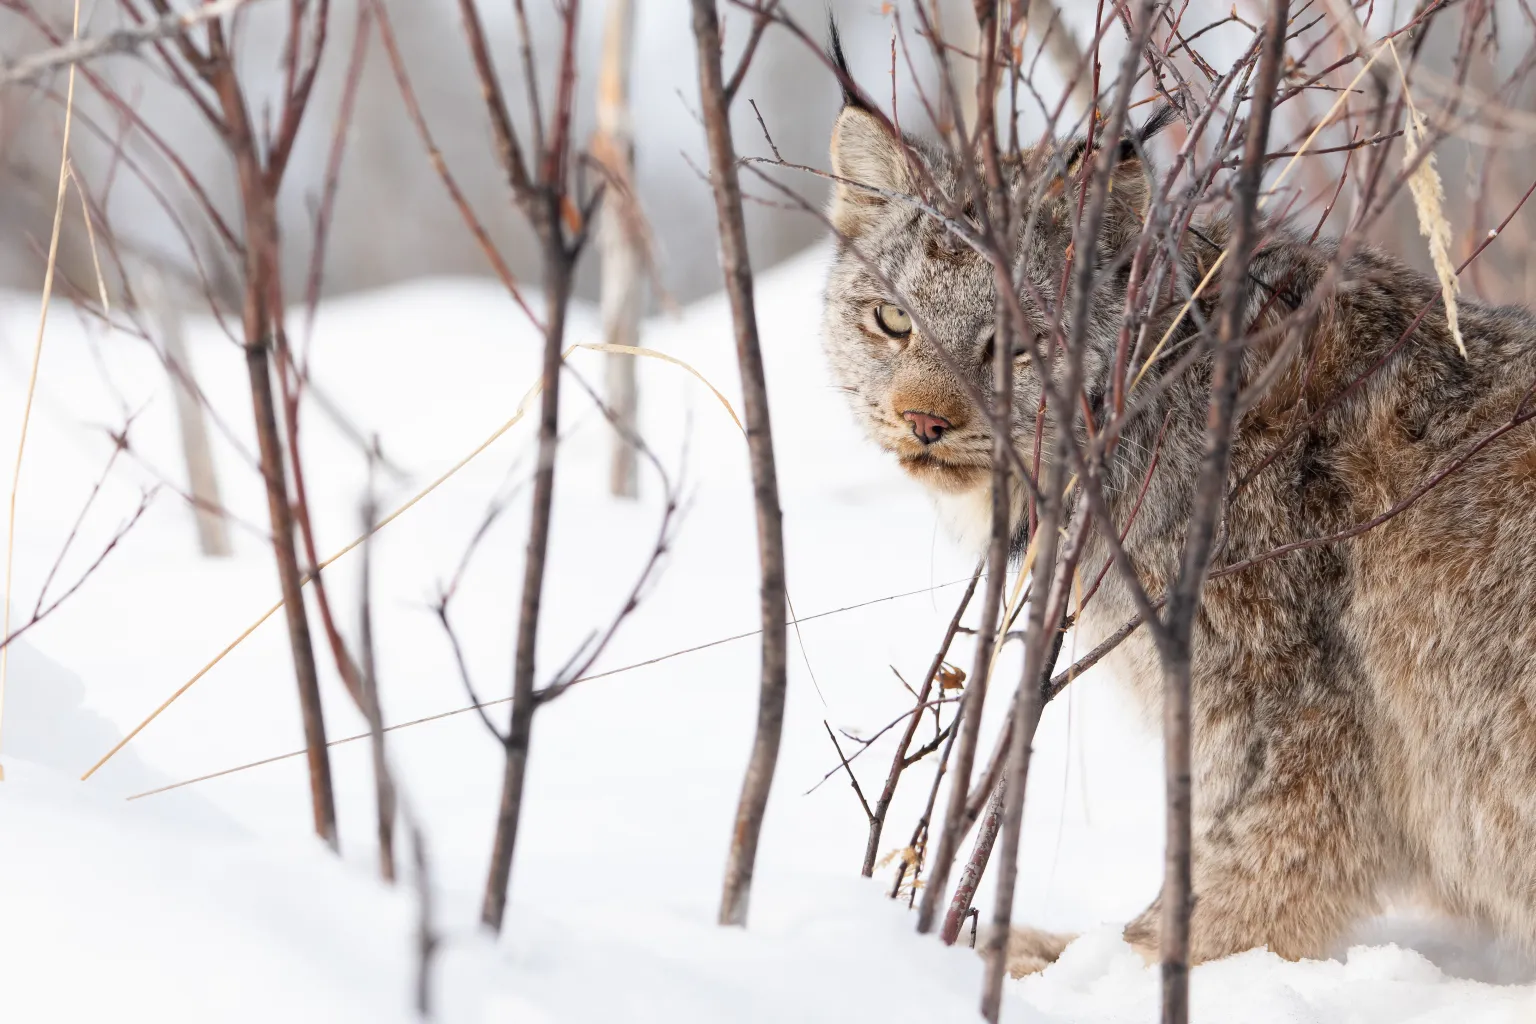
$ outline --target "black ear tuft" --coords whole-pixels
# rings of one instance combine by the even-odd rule
[[[859,96],[845,57],[835,16],[829,8],[828,13],[828,38],[827,51],[829,59],[839,80],[844,107],[850,106],[863,110],[870,110],[869,106]]]
[[[1138,159],[1144,155],[1146,144],[1171,124],[1177,117],[1178,112],[1172,105],[1164,103],[1159,105],[1152,115],[1140,128],[1133,131],[1121,140],[1117,154],[1117,159],[1122,162]]]
[[[1144,146],[1145,144],[1172,124],[1178,117],[1177,108],[1166,102],[1159,105],[1148,120],[1143,125],[1136,134],[1137,143]]]

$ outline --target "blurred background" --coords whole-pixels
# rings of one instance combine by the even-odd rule
[[[446,194],[404,106],[386,56],[375,40],[365,61],[328,251],[325,289],[329,295],[371,289],[422,276],[486,274],[486,261]],[[697,76],[687,0],[638,0],[634,10],[630,96],[638,194],[652,231],[660,283],[672,298],[684,302],[718,288],[714,208],[698,168],[708,165],[696,111]],[[427,122],[460,185],[521,280],[536,279],[537,255],[494,162],[483,105],[466,53],[456,0],[389,0],[387,6]],[[202,216],[154,146],[130,132],[121,158],[112,153],[123,136],[123,117],[82,80],[73,150],[80,175],[103,201],[120,245],[187,271],[189,241],[212,260]],[[53,206],[66,75],[62,69],[32,89],[0,89],[0,286],[38,287]],[[755,102],[785,159],[825,167],[827,136],[840,102],[837,83],[816,53],[784,32],[769,31],[742,89]],[[359,6],[357,0],[336,0],[332,37],[284,190],[285,258],[290,296],[300,295]],[[234,210],[234,173],[202,118],[178,87],[144,60],[124,55],[90,65],[133,105],[222,206]],[[856,0],[791,0],[785,8],[820,35],[828,13],[838,17],[855,72],[880,96],[890,92],[891,19],[870,3]],[[242,13],[241,61],[253,91],[280,82],[279,32],[286,5],[257,3]],[[755,259],[766,266],[802,249],[824,232],[815,218],[756,203],[747,208]],[[582,4],[576,132],[584,140],[594,131],[597,79],[608,7],[603,1]],[[518,33],[511,2],[481,5],[513,114],[526,130],[526,91],[517,60]],[[528,4],[533,45],[547,79],[539,84],[546,104],[553,91],[559,27],[551,4]],[[36,23],[0,3],[0,56],[12,58],[48,47],[48,36]],[[78,216],[70,216],[60,264],[72,281],[91,281],[88,245]],[[742,155],[769,154],[750,105],[737,103],[736,130]],[[121,23],[117,4],[86,0],[81,35],[99,35]],[[751,19],[727,4],[723,8],[727,53],[742,48]],[[71,2],[50,0],[31,5],[48,15],[48,27],[60,38],[68,37]],[[822,180],[802,174],[792,184],[818,206],[826,195]],[[580,295],[596,298],[596,260],[583,262]],[[897,101],[917,107],[903,59]],[[956,3],[943,14],[963,27],[969,6]]]
[[[375,40],[366,55],[327,252],[324,293],[344,294],[428,276],[486,274],[487,262],[447,196],[404,106],[386,56]],[[705,164],[688,6],[685,0],[635,0],[628,81],[637,193],[653,237],[657,280],[663,296],[683,303],[715,290],[719,283],[713,204],[699,170]],[[537,280],[537,254],[495,166],[484,111],[465,48],[457,0],[386,0],[427,123],[464,192],[520,280]],[[233,293],[234,281],[180,177],[142,133],[124,131],[124,117],[82,80],[73,153],[78,172],[104,210],[124,255],[162,263],[192,280],[191,246]],[[1529,49],[1532,19],[1518,0],[1499,0],[1494,36],[1481,47],[1486,62],[1470,72],[1466,105],[1483,121],[1439,147],[1439,162],[1460,256],[1466,254],[1519,198],[1535,118],[1526,88],[1496,104],[1477,91],[1515,74]],[[34,87],[0,89],[0,287],[37,288],[53,205],[65,74],[61,69]],[[858,0],[786,0],[782,7],[819,39],[828,15],[837,17],[856,77],[877,97],[896,101],[904,129],[931,132],[913,76],[931,91],[935,75],[909,6]],[[838,84],[807,42],[777,28],[767,31],[743,87],[786,160],[825,168],[828,132],[839,105]],[[359,7],[358,0],[335,0],[331,41],[282,194],[287,293],[301,295]],[[200,114],[174,82],[141,58],[117,55],[88,66],[124,96],[222,207],[234,211],[234,173]],[[757,265],[773,265],[825,235],[820,222],[749,179],[748,225]],[[1530,235],[1519,217],[1463,287],[1498,301],[1524,301],[1536,279]],[[68,35],[71,0],[0,1],[0,59],[35,52]],[[255,3],[241,13],[240,60],[252,90],[275,89],[284,70],[278,35],[286,5]],[[590,0],[581,7],[576,113],[577,135],[585,141],[595,131],[599,75],[610,2]],[[1250,32],[1240,21],[1259,18],[1253,3],[1195,0],[1182,15],[1186,25],[1230,22],[1201,37],[1200,50],[1218,69]],[[526,90],[517,59],[518,31],[512,2],[480,5],[515,120],[526,130]],[[1032,2],[1032,29],[1058,13],[1065,28],[1047,44],[1035,76],[1046,103],[1062,94],[1053,45],[1091,39],[1095,5]],[[526,5],[547,108],[559,41],[553,4]],[[1401,215],[1383,219],[1376,239],[1428,270],[1411,205],[1402,199]],[[67,216],[60,264],[68,281],[93,281],[82,220]],[[1419,60],[1418,84],[1447,79],[1455,32],[1431,32]],[[975,32],[969,0],[932,0],[926,5],[960,46]],[[770,153],[750,104],[733,106],[738,149],[744,157]],[[117,3],[85,0],[81,35],[100,35],[122,23]],[[1337,151],[1310,158],[1305,168],[1314,191],[1331,192],[1346,155]],[[728,69],[749,35],[750,15],[722,4]],[[825,200],[825,181],[810,174],[778,175],[817,206]],[[598,297],[598,260],[588,257],[580,268],[579,296]],[[1320,115],[1337,93],[1319,88],[1312,100],[1286,109]],[[1022,104],[1024,138],[1044,124],[1037,103]],[[1115,60],[1123,32],[1107,32],[1103,60]],[[1351,198],[1347,187],[1329,228],[1338,231]],[[1406,9],[1371,22],[1403,21]],[[1330,5],[1307,14],[1327,21]],[[898,53],[897,24],[908,36]],[[1068,119],[1082,113],[1074,97]]]

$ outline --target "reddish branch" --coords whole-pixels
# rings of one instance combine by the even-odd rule
[[[563,41],[556,71],[559,85],[547,143],[537,93],[529,96],[535,133],[534,156],[536,171],[531,173],[511,118],[475,1],[459,0],[459,8],[472,65],[490,123],[494,151],[516,205],[530,223],[541,249],[545,311],[538,437],[529,531],[517,625],[511,717],[506,734],[495,731],[505,750],[502,790],[482,909],[482,922],[499,931],[504,917],[519,826],[535,709],[536,647],[551,530],[558,434],[562,349],[576,261],[584,244],[597,196],[580,209],[569,194],[568,177],[575,60],[574,41],[580,3],[572,0],[560,8]],[[382,3],[374,3],[383,39],[410,113],[442,178],[468,224],[487,251],[514,300],[522,304],[517,287],[464,199],[431,139],[410,88]],[[533,78],[532,48],[522,16],[524,70]]]
[[[283,309],[277,200],[288,161],[305,114],[324,48],[329,16],[329,2],[292,6],[287,28],[287,62],[277,110],[277,128],[258,139],[248,100],[235,68],[232,44],[222,17],[239,4],[216,4],[201,8],[191,20],[172,11],[166,0],[150,0],[160,20],[148,22],[133,3],[123,0],[121,6],[140,27],[120,34],[123,39],[150,42],[176,83],[210,123],[229,152],[237,173],[243,238],[237,238],[180,157],[146,125],[130,104],[87,70],[86,75],[98,92],[156,147],[175,168],[232,254],[243,260],[242,327],[260,454],[260,468],[266,484],[273,542],[285,605],[310,762],[311,792],[316,831],[334,846],[335,816],[316,669],[300,587],[302,583],[294,547],[294,524],[271,378],[271,352],[282,347],[281,328]],[[206,20],[206,41],[201,48],[185,30],[192,22]],[[158,42],[165,35],[174,36],[174,47]]]
[[[1259,237],[1257,210],[1272,111],[1284,59],[1288,0],[1273,0],[1266,24],[1246,134],[1243,161],[1235,185],[1234,226],[1222,283],[1205,450],[1185,542],[1180,573],[1171,591],[1158,645],[1165,675],[1164,712],[1166,781],[1168,813],[1161,929],[1163,993],[1162,1024],[1185,1024],[1188,1018],[1189,931],[1192,902],[1191,835],[1191,670],[1193,629],[1226,496],[1238,391],[1241,355],[1239,345],[1246,332],[1244,312],[1250,287],[1248,264]]]
[[[47,586],[46,582],[29,619],[0,640],[0,648],[6,647],[49,616],[78,591],[104,562],[142,517],[152,502],[158,489],[144,492],[136,509],[107,542],[91,563],[71,585],[57,597],[45,604]],[[48,575],[50,582],[56,573],[75,535],[72,531]]]
[[[992,500],[992,523],[987,562],[988,580],[978,626],[972,673],[958,711],[959,739],[945,819],[920,906],[917,928],[919,932],[932,931],[956,851],[964,832],[965,804],[979,739],[983,706],[992,662],[1005,583],[1010,535],[1010,477],[1006,451],[1000,450],[1011,445],[1010,431],[994,429]],[[1012,361],[1007,344],[997,344],[998,361],[1007,364],[995,393],[1000,399],[994,407],[1006,416],[1010,405]]]
[[[1039,373],[1049,381],[1053,359],[1063,365],[1064,389],[1047,388],[1057,455],[1049,460],[1038,498],[1037,555],[1033,573],[1035,584],[1026,633],[1024,667],[1012,712],[1012,732],[1005,778],[1002,858],[991,933],[985,953],[987,967],[981,1001],[982,1016],[993,1023],[999,1019],[1006,958],[1006,939],[1010,930],[1030,752],[1044,702],[1043,680],[1060,645],[1060,625],[1083,537],[1094,516],[1105,521],[1100,525],[1113,536],[1114,524],[1105,513],[1094,470],[1076,456],[1084,490],[1101,498],[1082,509],[1073,543],[1057,564],[1059,524],[1066,520],[1062,449],[1074,450],[1079,404],[1087,415],[1087,430],[1093,431],[1092,416],[1082,392],[1082,357],[1096,268],[1088,254],[1096,250],[1107,213],[1108,197],[1142,53],[1151,34],[1155,0],[1142,0],[1128,29],[1131,39],[1121,65],[1113,104],[1101,137],[1108,140],[1093,160],[1092,189],[1079,187],[1079,219],[1062,284],[1073,274],[1071,336],[1059,357],[1048,349],[1031,353]],[[1024,337],[1029,337],[1010,278],[998,294]],[[1064,303],[1056,303],[1051,335],[1059,338]],[[1094,153],[1094,124],[1091,118],[1086,153]],[[1084,157],[1082,181],[1086,182],[1090,161]],[[967,793],[962,789],[956,801],[963,808]]]
[[[755,313],[753,283],[736,158],[729,120],[729,98],[722,72],[720,28],[713,0],[692,0],[693,26],[699,63],[701,105],[710,156],[712,184],[716,202],[725,285],[732,309],[755,501],[761,578],[762,661],[756,732],[736,815],[725,875],[719,919],[723,925],[745,926],[758,842],[777,758],[784,713],[787,658],[786,609],[783,537],[765,379]]]
[[[301,400],[308,384],[307,353],[302,363],[295,357],[284,323],[280,318],[274,324],[286,442],[292,471],[294,496],[293,513],[303,545],[321,624],[341,681],[360,710],[371,719],[377,711],[369,703],[377,698],[369,693],[371,669],[362,669],[349,651],[332,610],[328,587],[321,570],[299,441]],[[345,143],[366,54],[372,13],[368,6],[359,6],[352,49],[347,68],[343,95],[323,184],[324,199],[317,214],[306,295],[307,318],[311,327],[318,303],[330,215],[338,188]],[[392,881],[394,872],[392,838],[383,846],[385,877]],[[387,816],[392,825],[393,812],[381,788],[379,804],[381,827]],[[382,753],[379,747],[376,775],[379,786],[384,788]],[[377,463],[377,444],[368,453],[370,468]]]
[[[1005,304],[999,300],[995,328],[992,391],[990,401],[992,431],[991,522],[987,561],[988,584],[978,625],[974,665],[964,701],[957,712],[960,733],[944,826],[919,911],[918,932],[932,930],[962,833],[966,801],[979,740],[982,715],[999,631],[998,623],[1013,532],[1012,507],[1014,488],[1009,464],[1013,451],[1013,408],[1014,328],[1018,325],[1005,315]],[[998,29],[996,18],[998,5],[980,0],[975,5],[982,51],[977,79],[977,123],[973,127],[982,153],[987,189],[983,227],[995,252],[1008,248],[997,243],[998,235],[1011,236],[1014,218],[1003,187],[995,117],[998,66],[995,57]],[[999,294],[1013,289],[1011,261],[997,260],[994,265]],[[965,125],[955,125],[964,147]]]
[[[1060,622],[1075,570],[1076,552],[1065,552],[1058,561],[1057,550],[1064,505],[1062,460],[1059,455],[1048,463],[1037,535],[1038,551],[1034,577],[1036,594],[1030,605],[1023,671],[1011,708],[1012,725],[1008,759],[999,787],[1003,792],[1002,851],[991,934],[984,954],[987,966],[981,1002],[982,1017],[995,1024],[1000,1014],[1002,985],[1006,964],[1006,939],[1011,927],[1026,790],[1034,735],[1044,708],[1043,677],[1050,672],[1061,645]],[[955,932],[945,937],[952,943],[960,922],[955,920]],[[1084,521],[1078,532],[1079,539],[1086,530]],[[978,876],[986,859],[983,851]],[[1042,585],[1048,581],[1052,584],[1048,590]]]
[[[489,231],[470,205],[433,137],[406,70],[386,8],[381,0],[368,0],[378,22],[381,40],[408,115],[439,178],[470,233],[481,249],[496,276],[522,311],[535,325],[540,322],[526,302],[508,265],[491,239]]]
[[[981,817],[979,828],[971,856],[967,861],[944,919],[940,932],[941,938],[947,945],[954,945],[966,916],[973,914],[972,903],[981,878],[985,870],[994,844],[1003,822],[1006,791],[1006,779],[1002,779],[992,790],[984,813]]]
[[[221,21],[209,22],[206,53],[193,52],[190,59],[216,95],[221,120],[215,125],[235,163],[244,225],[244,287],[242,323],[262,474],[265,481],[279,578],[295,668],[308,753],[312,804],[316,832],[334,848],[337,844],[334,802],[316,666],[302,592],[303,580],[295,549],[294,524],[272,383],[271,352],[277,341],[283,311],[277,200],[287,162],[305,112],[324,43],[329,4],[321,2],[313,12],[314,36],[308,58],[297,58],[306,19],[296,14],[289,24],[289,45],[296,57],[285,86],[277,133],[264,144],[258,142],[246,96]]]
[[[871,877],[878,855],[878,847],[887,815],[902,773],[910,763],[906,755],[922,718],[921,714],[911,714],[898,744],[882,790],[876,800],[869,824],[869,832],[861,874],[865,877]],[[974,594],[981,572],[979,565],[977,574],[973,576],[958,605],[916,697],[917,706],[927,703],[932,687],[960,625],[960,621]]]
[[[551,524],[559,405],[560,362],[571,284],[571,264],[556,218],[545,241],[545,293],[548,305],[546,324],[537,456],[530,531],[526,552],[514,666],[513,704],[506,744],[506,763],[482,918],[487,925],[499,930],[503,918],[518,828],[535,705],[534,696],[536,643]]]
[[[971,806],[975,794],[967,801],[967,828],[979,818],[982,823],[972,854],[952,899],[941,933],[941,938],[947,945],[955,942],[966,915],[975,912],[971,904],[977,887],[986,867],[996,839],[1006,824],[1007,790],[1009,785],[1027,782],[1028,760],[1023,761],[1022,777],[1010,782],[1011,761],[1001,757],[997,766],[988,773],[983,792],[988,794],[985,813]],[[1012,737],[1019,726],[1019,704],[1027,700],[1035,702],[1035,706],[1026,706],[1023,711],[1025,733],[1032,738],[1044,706],[1054,695],[1045,676],[1059,657],[1065,634],[1065,628],[1058,628],[1052,636],[1045,657],[1036,665],[1027,665],[1011,706],[1016,712],[1011,715],[998,746],[999,753],[1013,757]],[[1069,571],[1060,578],[1066,580],[1072,578]],[[1001,815],[992,821],[993,814]]]

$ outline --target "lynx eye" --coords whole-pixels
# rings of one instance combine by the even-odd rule
[[[881,329],[890,336],[899,338],[909,335],[912,329],[912,323],[909,314],[902,308],[890,303],[879,303],[875,309],[875,318]]]

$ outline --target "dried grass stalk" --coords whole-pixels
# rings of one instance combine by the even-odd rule
[[[1459,289],[1456,267],[1450,255],[1452,228],[1443,208],[1444,198],[1443,184],[1435,164],[1435,154],[1427,153],[1411,173],[1408,184],[1418,217],[1420,233],[1427,239],[1435,274],[1440,284],[1445,307],[1448,329],[1461,355],[1465,358],[1468,354],[1459,328],[1457,296]],[[1404,167],[1412,167],[1428,134],[1423,116],[1415,104],[1394,45],[1392,52],[1397,63],[1409,115],[1407,130],[1404,135]]]

